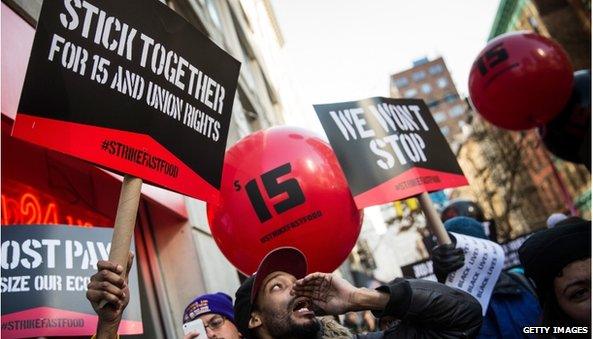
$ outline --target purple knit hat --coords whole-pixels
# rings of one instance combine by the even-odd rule
[[[195,319],[204,314],[220,314],[234,323],[234,316],[232,298],[226,294],[219,291],[218,293],[201,295],[194,299],[186,308],[183,315],[183,323],[186,323]]]

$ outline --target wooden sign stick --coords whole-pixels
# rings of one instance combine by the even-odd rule
[[[125,175],[123,179],[117,210],[109,255],[109,261],[121,265],[124,269],[122,276],[126,274],[127,261],[135,226],[137,213],[141,194],[142,179],[129,175]],[[102,300],[98,307],[103,307],[107,304],[107,300]]]
[[[420,203],[422,209],[426,218],[427,224],[433,234],[437,239],[437,243],[441,245],[444,244],[450,244],[451,242],[449,235],[446,231],[437,211],[436,210],[427,192],[424,192],[416,196]]]

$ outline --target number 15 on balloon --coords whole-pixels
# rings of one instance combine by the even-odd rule
[[[273,207],[276,213],[280,214],[304,203],[305,197],[301,188],[297,180],[292,178],[281,181],[278,180],[283,176],[291,173],[292,167],[290,163],[286,163],[282,165],[264,173],[260,177],[263,187],[268,198],[271,199],[286,193],[286,198],[274,204]],[[255,178],[245,183],[245,190],[254,209],[259,219],[262,224],[272,218],[272,215],[266,204],[258,183]],[[241,186],[239,181],[235,181],[234,186],[236,191],[241,191]]]

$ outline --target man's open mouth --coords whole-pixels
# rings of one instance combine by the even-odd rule
[[[297,299],[294,303],[293,309],[293,313],[298,316],[313,316],[316,314],[312,311],[312,307],[311,300],[308,298],[302,297]]]

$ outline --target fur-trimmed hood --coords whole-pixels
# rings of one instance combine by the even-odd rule
[[[352,339],[352,335],[348,328],[345,327],[340,324],[331,317],[320,317],[319,320],[321,327],[319,339]]]

